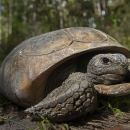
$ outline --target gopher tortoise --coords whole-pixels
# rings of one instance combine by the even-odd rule
[[[0,71],[0,93],[13,102],[25,108],[28,108],[24,111],[33,115],[40,116],[42,115],[53,121],[66,121],[74,119],[93,111],[96,105],[97,97],[97,93],[98,93],[110,96],[120,96],[125,95],[130,93],[130,87],[129,82],[124,81],[128,77],[129,69],[129,65],[130,51],[117,42],[117,41],[108,35],[98,30],[90,28],[84,27],[73,27],[71,28],[67,28],[47,33],[37,36],[31,38],[23,42],[13,49],[11,53],[7,56],[2,65]]]

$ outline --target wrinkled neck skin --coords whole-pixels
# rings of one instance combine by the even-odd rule
[[[113,54],[110,53],[106,54],[99,54],[93,57],[89,62],[87,66],[87,77],[95,84],[109,84],[107,85],[118,83],[122,81],[123,81],[126,76],[128,72],[128,64],[129,64],[127,59],[124,55],[117,53]]]

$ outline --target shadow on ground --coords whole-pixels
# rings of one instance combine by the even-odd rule
[[[72,121],[64,123],[56,124],[55,123],[51,124],[51,128],[50,125],[48,128],[48,124],[43,121],[39,122],[42,127],[41,129],[36,122],[37,121],[31,121],[31,117],[23,112],[24,109],[21,108],[16,105],[12,104],[9,105],[6,105],[4,108],[1,112],[0,126],[0,130],[67,130],[65,129],[72,130],[130,130],[130,113],[128,112],[124,112],[123,114],[124,116],[122,117],[117,114],[113,114],[112,112],[102,111],[97,111],[92,114],[88,114],[87,116],[79,118],[79,119]]]

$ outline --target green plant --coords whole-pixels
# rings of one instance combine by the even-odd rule
[[[69,125],[65,123],[62,123],[62,126],[67,130],[69,130]]]
[[[121,97],[111,97],[113,98],[108,97],[100,98],[98,101],[97,110],[106,109],[108,111],[110,109],[114,112],[118,113],[121,117],[123,117],[122,108],[123,110],[124,106],[128,105],[129,107],[130,102],[130,98],[129,100],[128,96],[123,96]],[[125,104],[127,105],[124,105]]]
[[[37,122],[37,126],[38,126],[40,130],[45,130],[45,129],[42,124],[41,122]]]

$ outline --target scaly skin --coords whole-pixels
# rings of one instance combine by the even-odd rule
[[[57,88],[49,94],[48,95],[44,100],[35,106],[27,110],[31,113],[36,114],[40,116],[43,115],[50,119],[51,119],[58,122],[59,121],[65,121],[66,119],[71,120],[75,118],[79,117],[84,114],[94,110],[96,102],[96,91],[97,90],[93,89],[93,84],[86,79],[86,74],[78,72],[74,72],[76,73],[71,74],[65,82],[58,88]],[[57,95],[59,96],[56,96]]]
[[[96,103],[97,98],[96,91],[94,88],[94,84],[113,84],[122,81],[125,77],[128,71],[128,62],[125,56],[121,54],[100,54],[93,57],[86,66],[87,70],[87,73],[77,72],[70,74],[68,78],[63,82],[61,86],[55,89],[50,93],[48,94],[46,98],[41,101],[41,102],[34,106],[25,110],[25,112],[30,113],[34,115],[40,116],[42,115],[53,121],[59,122],[60,121],[66,121],[71,120],[93,111],[95,109]]]

